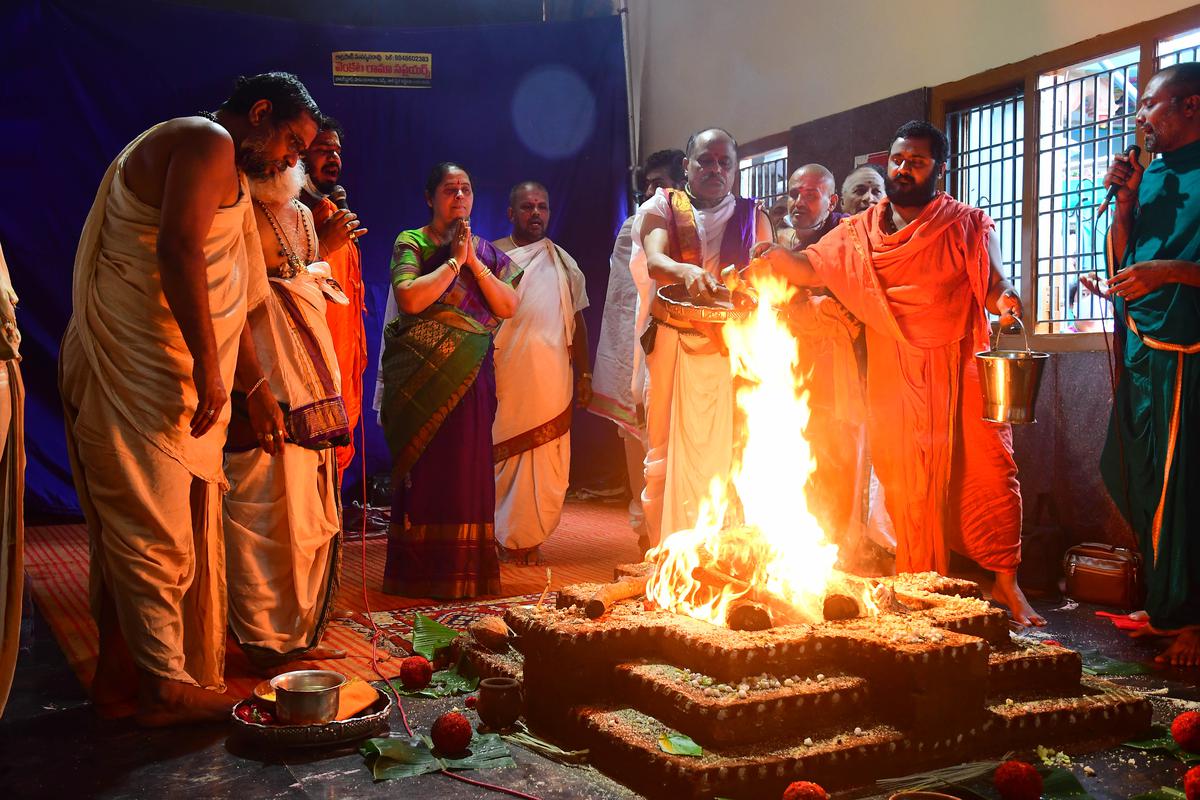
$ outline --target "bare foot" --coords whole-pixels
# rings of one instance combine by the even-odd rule
[[[227,719],[236,701],[227,695],[178,681],[169,680],[143,673],[136,716],[138,723],[146,727],[155,727],[219,721]]]
[[[332,660],[343,659],[347,657],[347,652],[339,648],[325,645],[319,645],[305,652],[301,658],[304,660]]]
[[[1180,630],[1171,645],[1154,659],[1157,663],[1170,664],[1174,666],[1191,667],[1200,667],[1200,627],[1189,627]]]
[[[1138,610],[1128,614],[1128,618],[1137,622],[1149,622],[1149,615],[1147,611],[1143,610]]]
[[[99,655],[95,674],[90,690],[91,697],[98,714],[105,718],[127,717],[134,713],[138,689],[138,672],[119,627],[114,606],[106,595],[101,601],[99,628]]]
[[[1046,620],[1036,612],[1028,601],[1018,585],[1015,573],[997,572],[992,592],[994,600],[1007,608],[1013,621],[1022,626],[1030,626],[1041,627],[1047,624]]]

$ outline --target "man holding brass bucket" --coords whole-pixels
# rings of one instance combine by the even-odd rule
[[[825,285],[865,327],[868,357],[867,380],[868,431],[874,462],[897,535],[896,569],[903,572],[948,571],[950,550],[961,552],[995,574],[994,596],[1021,625],[1045,625],[1018,587],[1015,574],[1020,560],[1021,501],[1009,425],[986,421],[975,353],[989,348],[988,312],[999,314],[1002,327],[1022,315],[1021,301],[998,269],[1001,259],[993,222],[981,211],[954,200],[937,189],[950,149],[944,134],[929,123],[913,121],[899,128],[890,149],[885,200],[844,222],[806,250],[794,253],[778,247],[758,248],[761,262],[797,286]]]
[[[1107,488],[1138,538],[1145,561],[1149,634],[1173,637],[1173,642],[1156,660],[1180,666],[1200,666],[1200,497],[1195,460],[1200,452],[1200,267],[1200,86],[1200,63],[1182,63],[1161,70],[1148,81],[1136,117],[1148,150],[1162,154],[1146,168],[1128,154],[1115,157],[1104,186],[1115,190],[1116,210],[1107,245],[1113,268],[1120,267],[1106,283],[1096,278],[1085,282],[1092,291],[1112,298],[1120,325],[1115,338],[1123,357],[1101,469]]]

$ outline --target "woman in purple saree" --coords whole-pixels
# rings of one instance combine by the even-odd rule
[[[488,242],[471,235],[468,218],[474,204],[470,176],[460,165],[444,162],[435,166],[426,185],[426,198],[434,216],[422,229],[403,231],[396,240],[391,263],[392,285],[400,315],[385,326],[381,418],[393,460],[393,501],[383,592],[407,596],[449,599],[500,593],[500,573],[494,537],[495,496],[491,433],[496,407],[492,338],[502,320],[513,315],[518,300],[512,285],[521,270]]]

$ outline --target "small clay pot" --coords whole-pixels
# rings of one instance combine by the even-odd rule
[[[515,679],[506,677],[493,677],[481,680],[478,689],[478,701],[476,709],[482,722],[490,729],[501,730],[512,726],[521,715],[522,709],[521,683]]]

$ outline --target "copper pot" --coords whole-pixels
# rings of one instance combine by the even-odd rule
[[[494,730],[501,730],[512,726],[521,715],[522,709],[522,695],[520,682],[515,679],[506,677],[493,677],[481,680],[478,689],[478,698],[477,711],[480,718],[487,727]]]

